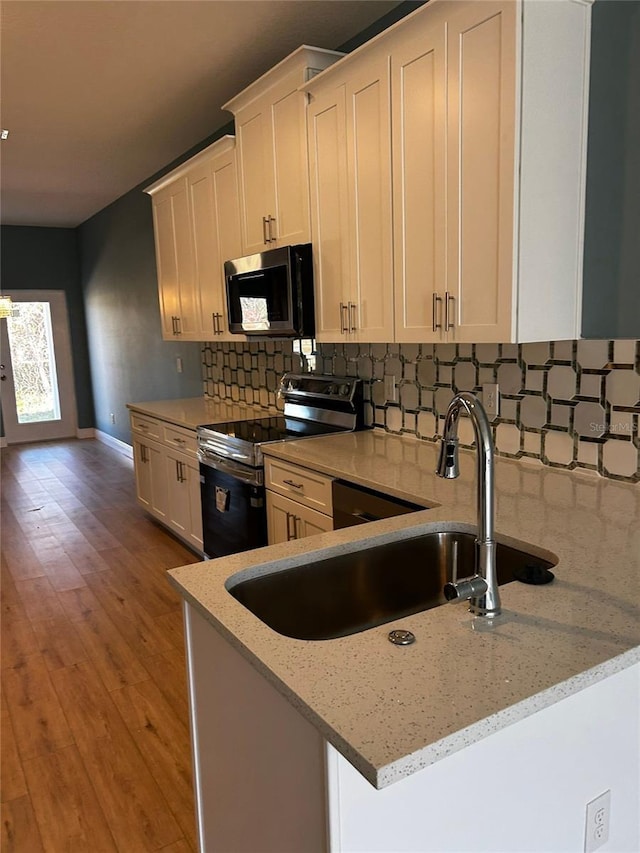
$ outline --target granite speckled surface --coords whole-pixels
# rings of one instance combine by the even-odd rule
[[[557,555],[556,582],[544,587],[512,583],[501,587],[503,614],[490,630],[460,605],[443,606],[344,638],[324,641],[303,641],[281,636],[262,623],[231,596],[224,583],[238,572],[242,578],[299,565],[321,558],[433,530],[474,528],[476,516],[475,455],[461,452],[461,478],[451,482],[435,477],[437,445],[374,430],[272,445],[268,454],[395,495],[439,506],[410,515],[171,570],[174,585],[375,787],[384,787],[640,660],[640,487],[586,474],[557,470],[534,463],[496,459],[496,530],[498,540],[511,544],[526,543],[539,556]],[[395,647],[386,638],[392,628],[410,629],[418,638],[413,646]]]
[[[272,411],[244,404],[204,397],[196,397],[162,401],[139,402],[126,404],[128,409],[194,430],[200,425],[230,421],[236,419],[249,419],[253,417],[267,417]]]

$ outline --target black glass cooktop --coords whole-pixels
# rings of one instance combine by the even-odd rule
[[[329,425],[316,422],[281,416],[274,416],[258,419],[221,423],[202,426],[199,430],[206,430],[219,435],[224,435],[254,444],[298,438],[316,436],[345,431],[343,427]]]

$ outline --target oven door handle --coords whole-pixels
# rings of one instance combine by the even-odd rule
[[[204,453],[201,449],[199,453],[199,461],[204,465],[224,473],[250,485],[259,486],[263,486],[263,469],[259,468],[256,469],[235,463],[230,460]]]

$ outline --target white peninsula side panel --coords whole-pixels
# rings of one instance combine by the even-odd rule
[[[492,735],[382,790],[377,790],[329,744],[328,749],[330,844],[331,853],[383,853],[405,851],[415,853],[484,853],[532,851],[559,853],[584,851],[586,804],[607,790],[611,791],[609,839],[601,851],[640,851],[638,807],[640,800],[640,664],[636,664]]]
[[[327,847],[325,777],[325,742],[313,726],[189,604],[184,603],[184,612],[188,665],[192,741],[199,847],[201,853],[282,853],[287,850],[302,853],[325,853]]]

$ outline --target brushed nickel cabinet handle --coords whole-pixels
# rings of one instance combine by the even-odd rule
[[[270,242],[268,233],[269,221],[268,217],[264,216],[262,217],[263,227],[263,240],[266,245]]]
[[[276,222],[276,218],[269,215],[268,219],[269,231],[269,242],[277,242],[277,236],[275,233],[275,229],[274,227]]]
[[[287,479],[283,479],[283,483],[296,489],[303,489],[304,485],[300,483],[295,483],[294,481]]]
[[[448,331],[454,328],[455,324],[451,318],[453,317],[453,312],[450,313],[450,304],[455,302],[455,298],[449,292],[445,292],[445,331]]]
[[[295,535],[295,517],[291,513],[287,511],[286,514],[286,521],[287,541],[291,541],[296,538]],[[294,522],[293,534],[291,528],[291,523],[292,519]]]
[[[177,336],[182,334],[181,323],[181,319],[178,315],[176,318],[176,332]]]
[[[350,332],[355,332],[357,327],[355,322],[356,312],[357,307],[356,303],[349,302],[348,305],[349,329]]]
[[[345,303],[341,302],[339,303],[340,309],[340,332],[344,334],[348,332],[348,307]],[[345,322],[345,311],[347,314],[347,319]]]
[[[437,330],[442,328],[441,315],[441,310],[442,298],[434,291],[432,299],[432,329],[435,333]]]

